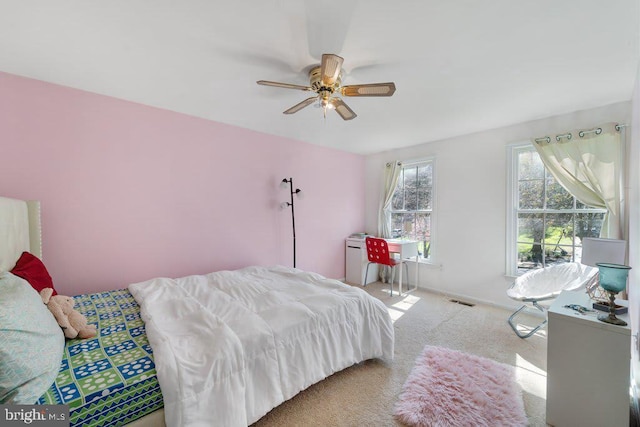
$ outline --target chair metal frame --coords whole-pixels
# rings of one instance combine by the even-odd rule
[[[528,308],[528,307],[525,303],[508,318],[508,323],[516,335],[521,338],[527,338],[535,334],[539,330],[547,324],[548,320],[547,318],[539,324],[533,328],[530,332],[526,333],[520,332],[517,328],[514,322],[515,318],[524,310]],[[531,302],[533,306],[542,312],[546,314],[547,309],[538,304],[538,300],[532,300]]]

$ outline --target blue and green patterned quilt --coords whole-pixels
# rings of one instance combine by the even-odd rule
[[[99,336],[84,340],[67,340],[59,374],[53,385],[39,400],[37,404],[64,404],[69,406],[71,426],[121,426],[163,407],[163,402],[150,346],[145,333],[145,326],[140,316],[140,308],[131,294],[127,289],[74,296],[76,309],[85,315],[89,323],[96,324]]]

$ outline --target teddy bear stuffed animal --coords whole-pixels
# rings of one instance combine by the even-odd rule
[[[95,326],[87,323],[86,317],[74,309],[74,303],[73,298],[62,295],[58,295],[52,296],[53,288],[43,288],[40,293],[42,300],[54,316],[57,322],[63,330],[65,337],[71,339],[78,338],[83,339],[95,336],[97,332]]]

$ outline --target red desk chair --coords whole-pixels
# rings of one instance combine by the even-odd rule
[[[368,267],[373,263],[391,267],[392,275],[391,280],[390,295],[393,296],[393,286],[395,271],[394,267],[399,264],[404,264],[406,271],[406,276],[408,279],[408,267],[406,263],[404,263],[402,259],[396,259],[390,256],[387,241],[381,238],[367,237],[366,241],[368,260],[369,261],[366,268],[365,277],[368,277]]]

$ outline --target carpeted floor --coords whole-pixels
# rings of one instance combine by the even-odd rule
[[[472,307],[451,302],[444,296],[417,290],[400,298],[395,292],[393,298],[388,295],[388,285],[374,282],[364,289],[381,300],[389,307],[391,315],[395,320],[395,359],[389,366],[379,361],[367,361],[340,372],[311,387],[273,410],[255,424],[256,427],[277,426],[401,426],[393,417],[393,409],[405,381],[415,362],[425,345],[441,346],[488,358],[513,366],[516,371],[517,380],[523,390],[525,408],[530,426],[545,426],[546,364],[546,328],[526,340],[518,338],[507,324],[508,311],[491,306],[477,305]],[[538,318],[531,318],[532,325]]]

